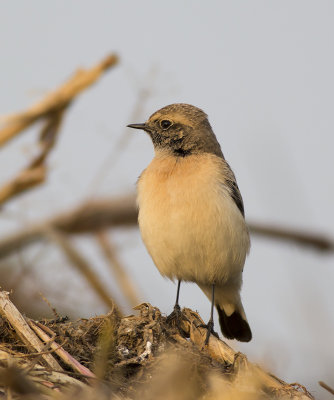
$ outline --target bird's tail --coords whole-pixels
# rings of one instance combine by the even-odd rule
[[[240,291],[241,281],[236,284],[226,284],[221,286],[217,285],[215,287],[215,303],[218,313],[221,330],[224,336],[229,339],[235,339],[244,342],[249,342],[252,338],[252,333],[250,328],[244,311],[239,292]],[[211,301],[211,286],[199,285],[206,295]]]
[[[249,342],[252,338],[252,333],[246,318],[243,312],[240,313],[238,310],[233,311],[229,316],[225,311],[223,305],[222,307],[217,303],[216,306],[218,313],[221,330],[224,336],[229,339],[235,339],[244,342]]]

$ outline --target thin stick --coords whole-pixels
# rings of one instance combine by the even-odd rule
[[[75,359],[58,344],[55,342],[51,342],[51,347],[55,352],[67,365],[71,366],[74,370],[87,377],[95,377],[95,375],[87,368],[81,364]],[[46,333],[39,327],[35,324],[33,320],[29,320],[29,325],[38,335],[43,341],[48,342],[51,340],[50,336]]]
[[[319,385],[325,389],[333,395],[334,395],[334,389],[332,388],[322,381],[317,382],[319,383]]]
[[[108,262],[108,264],[117,281],[117,282],[121,289],[129,304],[134,307],[140,303],[135,286],[132,280],[126,271],[124,267],[117,256],[117,253],[112,243],[108,237],[106,231],[100,231],[96,236],[98,242],[100,246],[102,251]]]
[[[115,302],[112,299],[107,290],[101,281],[96,274],[91,268],[89,264],[81,254],[71,245],[69,240],[66,235],[50,228],[47,232],[48,237],[52,240],[59,246],[73,266],[82,274],[90,285],[94,290],[99,297],[108,308],[113,310],[115,307]],[[116,306],[117,309],[120,310],[118,306]]]
[[[95,232],[110,227],[115,227],[119,226],[126,227],[136,227],[137,223],[137,209],[135,205],[135,197],[133,195],[116,198],[100,199],[81,204],[75,208],[57,215],[49,219],[36,224],[0,241],[0,258],[10,254],[32,243],[46,239],[45,233],[47,229],[55,229],[61,232],[70,233],[80,233]]]
[[[90,233],[94,233],[104,229],[116,227],[129,227],[136,228],[137,224],[138,212],[135,201],[135,196],[131,194],[117,198],[109,198],[97,199],[81,204],[73,209],[38,223],[28,228],[26,228],[0,241],[0,259],[32,243],[45,239],[45,231],[46,227],[50,227],[62,232],[73,234]],[[263,237],[288,243],[292,243],[312,249],[324,252],[334,252],[334,242],[332,239],[320,234],[318,235],[308,232],[303,232],[288,228],[280,228],[272,226],[266,226],[255,223],[248,224],[251,233]]]
[[[124,132],[120,135],[118,139],[112,148],[110,153],[105,159],[100,166],[92,181],[92,183],[89,188],[89,196],[94,195],[101,184],[106,175],[111,173],[113,167],[124,152],[124,150],[130,140],[134,137],[133,133],[129,133],[129,128],[125,127]],[[128,120],[131,121],[136,121],[142,118],[143,111],[146,104],[152,92],[155,81],[152,77],[152,71],[151,71],[148,82],[145,83],[145,89],[140,89],[134,106]]]
[[[45,350],[44,346],[29,326],[19,311],[9,299],[9,293],[1,290],[0,295],[0,312],[3,317],[7,320],[14,329],[20,339],[27,347],[29,349],[33,351],[42,352]],[[43,354],[42,357],[49,367],[55,370],[62,371],[61,367],[51,354]]]
[[[113,66],[118,63],[118,58],[114,53],[106,57],[100,62],[89,70],[79,69],[70,79],[53,92],[49,94],[42,100],[27,110],[17,114],[2,118],[2,123],[4,126],[0,131],[0,146],[17,135],[17,134],[30,126],[38,120],[45,117],[51,113],[57,112],[60,109],[66,108],[73,99],[82,91],[93,84],[102,74]]]
[[[73,100],[81,91],[95,82],[104,71],[108,69],[117,62],[117,57],[114,55],[109,56],[96,66],[91,69],[86,71],[82,70],[77,72],[75,76],[40,102],[26,111],[2,119],[0,125],[5,125],[2,129],[0,127],[0,147],[9,140],[28,127],[37,121],[43,119],[45,123],[41,131],[39,138],[39,153],[27,166],[8,182],[3,185],[0,189],[0,205],[4,203],[15,196],[44,182],[47,175],[47,169],[45,162],[48,155],[54,147],[63,117],[64,112]]]
[[[45,162],[48,155],[54,147],[61,123],[64,111],[64,107],[52,113],[50,113],[40,134],[39,144],[40,150],[38,155],[14,178],[0,188],[0,205],[9,199],[18,195],[27,190],[35,186],[44,182],[47,174],[47,169]]]
[[[334,250],[334,241],[327,237],[321,234],[314,234],[310,232],[304,232],[300,230],[283,227],[280,227],[268,225],[263,225],[256,223],[248,223],[249,229],[252,234],[261,236],[266,237],[270,239],[283,241],[289,242],[293,242],[298,245],[306,246],[315,249],[313,250],[333,252]]]

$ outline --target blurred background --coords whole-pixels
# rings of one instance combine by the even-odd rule
[[[334,3],[330,1],[210,1],[131,2],[70,0],[22,2],[13,0],[1,6],[0,19],[1,68],[0,81],[0,111],[2,115],[14,114],[38,102],[68,79],[79,68],[91,68],[113,51],[119,56],[119,63],[103,74],[96,84],[78,96],[64,115],[55,145],[45,161],[49,170],[45,182],[1,204],[0,243],[9,236],[94,199],[107,199],[134,194],[137,177],[154,156],[151,141],[145,134],[125,128],[128,123],[144,122],[158,108],[174,102],[186,102],[202,108],[207,114],[224,152],[236,175],[244,200],[247,220],[252,223],[297,230],[334,238],[333,214],[334,192],[333,186],[334,66],[333,44],[334,32]],[[248,345],[231,341],[231,346],[245,353],[250,360],[259,363],[284,380],[304,384],[315,397],[325,399],[330,397],[317,383],[320,379],[333,387],[334,349],[333,344],[334,328],[333,253],[253,235],[251,252],[245,265],[242,297],[254,338]],[[33,316],[53,316],[44,298],[63,315],[86,317],[107,312],[108,308],[71,261],[58,240],[37,241],[2,257],[0,244],[0,283],[2,288],[13,289],[17,305]],[[134,297],[151,303],[169,315],[175,301],[176,285],[160,276],[143,246],[137,227],[111,229],[97,236],[88,233],[65,238],[86,262],[124,313],[133,313],[110,264],[134,282]],[[1,148],[0,184],[5,185],[38,154],[38,137],[42,124],[38,122]],[[210,303],[195,284],[184,284],[181,288],[180,304],[199,311],[204,320],[208,319]],[[106,248],[112,256],[105,256]]]

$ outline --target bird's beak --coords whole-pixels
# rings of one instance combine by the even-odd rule
[[[130,124],[126,126],[132,128],[137,129],[146,130],[147,128],[145,123],[140,123],[138,124]]]

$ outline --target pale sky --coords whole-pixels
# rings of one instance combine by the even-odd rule
[[[70,207],[89,197],[127,193],[134,190],[136,179],[154,155],[149,137],[125,129],[127,123],[142,122],[159,107],[176,102],[186,102],[202,108],[207,114],[224,152],[236,175],[244,200],[248,220],[299,228],[334,236],[333,212],[334,194],[333,184],[334,70],[334,3],[330,1],[283,0],[207,1],[132,2],[67,0],[23,2],[13,0],[0,5],[0,45],[1,49],[0,114],[7,114],[23,109],[60,84],[79,67],[90,67],[111,51],[119,54],[121,63],[74,103],[66,116],[58,143],[49,159],[50,172],[47,184],[19,198],[3,210],[2,235],[33,221]],[[323,380],[333,387],[334,349],[334,289],[334,257],[253,237],[251,253],[246,263],[242,296],[254,339],[248,344],[230,343],[245,353],[250,360],[266,365],[283,380],[305,384],[317,398],[330,398],[316,381]],[[145,249],[138,231],[114,233],[122,259],[137,282],[144,299],[169,314],[173,306],[176,286],[159,275]],[[32,130],[1,150],[0,183],[8,179],[28,161],[35,152],[36,130]],[[66,266],[58,252],[41,259],[41,281],[48,276],[58,283],[78,278]],[[206,320],[211,306],[195,284],[186,284],[181,290],[181,305],[197,309]],[[75,241],[113,290],[117,291],[101,260],[96,247],[86,237]],[[90,315],[106,312],[102,305],[88,296],[82,300],[82,314]],[[141,89],[152,91],[135,120],[130,120]],[[115,146],[125,136],[125,147],[114,152]],[[79,289],[86,286],[78,279],[76,283]]]

